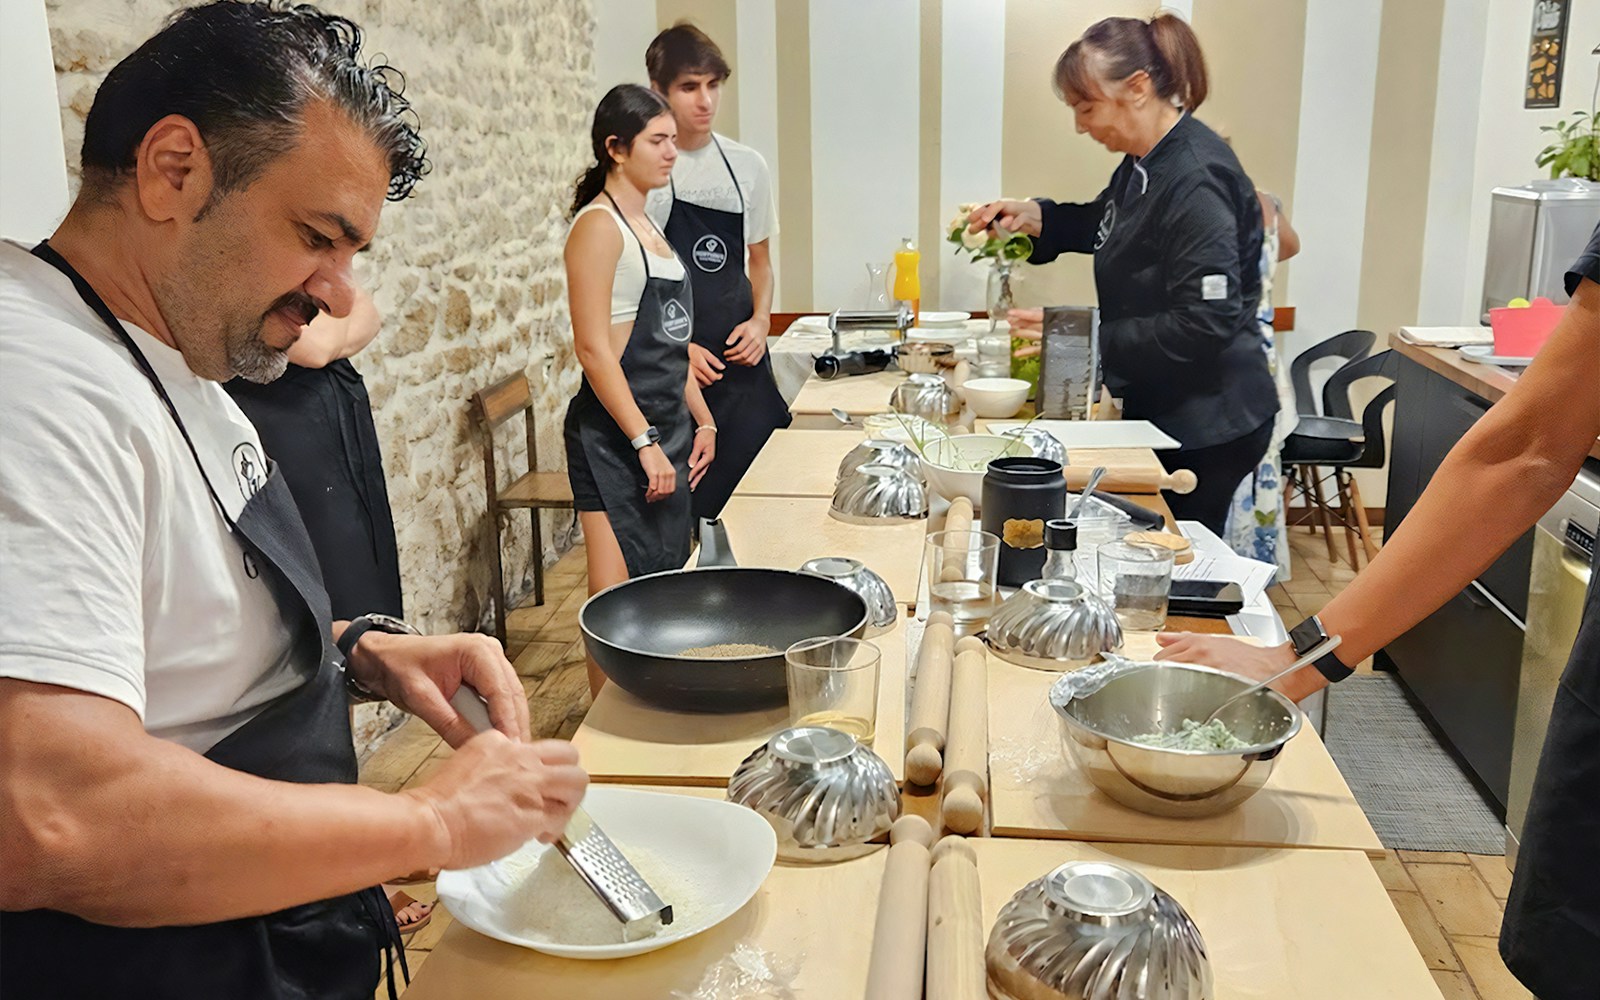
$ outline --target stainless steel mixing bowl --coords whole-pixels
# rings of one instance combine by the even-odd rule
[[[856,559],[830,556],[809,560],[800,567],[802,572],[807,572],[828,578],[861,596],[868,608],[869,635],[894,628],[899,618],[899,608],[888,584],[875,572]]]
[[[1001,436],[1021,440],[1033,456],[1061,463],[1064,467],[1068,464],[1067,449],[1060,439],[1048,431],[1029,425],[1025,425],[1003,432]]]
[[[1123,641],[1121,626],[1111,608],[1100,598],[1075,581],[1062,579],[1032,580],[1005,600],[989,619],[985,639],[999,657],[1020,665],[1047,670],[1072,670],[1088,665],[1103,653],[1121,648]]]
[[[1057,715],[1063,746],[1097,788],[1125,806],[1156,816],[1193,817],[1218,814],[1242,803],[1264,786],[1284,745],[1300,731],[1303,717],[1296,706],[1277,691],[1263,690],[1230,706],[1220,719],[1247,747],[1231,750],[1189,750],[1161,748],[1134,741],[1137,735],[1177,731],[1185,719],[1202,721],[1228,698],[1251,685],[1246,679],[1211,668],[1185,664],[1117,660],[1064,675],[1053,684],[1048,698]]]
[[[917,475],[886,465],[868,464],[841,478],[836,485],[829,513],[838,520],[858,524],[875,524],[887,521],[917,520],[928,517],[927,489]]]
[[[921,417],[935,424],[947,426],[959,419],[962,408],[961,402],[941,376],[932,374],[911,374],[906,381],[896,386],[890,395],[889,406],[895,412]]]
[[[779,858],[806,863],[839,861],[864,855],[877,847],[867,842],[886,833],[900,813],[899,789],[887,764],[870,749],[847,734],[829,727],[788,728],[754,751],[739,766],[729,781],[728,800],[751,808],[767,819],[777,833]]]
[[[868,439],[854,447],[842,460],[836,478],[841,479],[850,475],[864,465],[886,465],[906,472],[918,479],[922,479],[921,459],[915,451],[907,445],[885,439]]]
[[[1212,1000],[1214,983],[1204,942],[1194,922],[1177,902],[1142,875],[1118,864],[1084,861],[1064,864],[1019,890],[1000,911],[985,950],[990,996],[999,1000]]]

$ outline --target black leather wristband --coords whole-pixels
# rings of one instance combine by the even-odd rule
[[[353,653],[361,638],[369,631],[374,630],[391,634],[419,634],[416,629],[399,618],[381,614],[370,614],[357,617],[349,623],[336,642],[336,646],[342,656],[347,692],[352,700],[359,702],[371,702],[387,700],[382,696],[372,691],[360,683],[349,670],[349,664]]]
[[[1301,656],[1326,639],[1327,635],[1318,618],[1314,614],[1290,630],[1290,639],[1296,655]],[[1354,673],[1353,668],[1346,666],[1337,656],[1337,650],[1332,650],[1311,664],[1332,684],[1344,679]]]

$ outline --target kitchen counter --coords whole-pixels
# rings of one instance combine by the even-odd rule
[[[1442,376],[1491,404],[1496,403],[1508,393],[1518,380],[1516,371],[1466,360],[1454,348],[1438,348],[1415,345],[1400,338],[1398,334],[1390,334],[1389,346],[1405,357]],[[1600,438],[1590,450],[1590,457],[1600,460]]]

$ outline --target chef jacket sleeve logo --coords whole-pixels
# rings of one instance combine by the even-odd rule
[[[710,273],[720,271],[727,261],[727,248],[724,242],[714,235],[708,234],[700,238],[693,247],[691,256],[701,270]]]
[[[233,450],[232,465],[236,475],[236,480],[242,496],[247,501],[254,496],[265,482],[265,464],[255,446],[247,441],[240,444]]]
[[[692,320],[684,306],[675,299],[668,299],[662,307],[662,330],[674,342],[688,342],[692,332]]]
[[[1204,275],[1201,280],[1201,292],[1203,301],[1214,301],[1223,300],[1228,297],[1228,280],[1225,274]]]
[[[1108,197],[1106,204],[1106,208],[1098,227],[1094,250],[1098,251],[1105,245],[1114,230],[1116,221],[1116,202]]]

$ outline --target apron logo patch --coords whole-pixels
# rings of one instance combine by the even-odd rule
[[[1114,230],[1116,219],[1116,202],[1108,199],[1106,208],[1098,227],[1094,249],[1098,250],[1103,247]]]
[[[239,445],[233,450],[232,465],[242,497],[247,500],[254,496],[265,483],[265,465],[259,453],[253,444],[247,442]]]
[[[1226,300],[1228,285],[1227,276],[1223,274],[1204,275],[1201,280],[1202,300],[1208,301]]]
[[[692,323],[691,318],[684,306],[675,299],[668,299],[662,308],[662,328],[667,337],[676,342],[688,342],[692,332]]]
[[[718,272],[726,264],[728,255],[726,244],[716,236],[708,234],[697,240],[692,250],[692,257],[698,267],[704,272]]]

